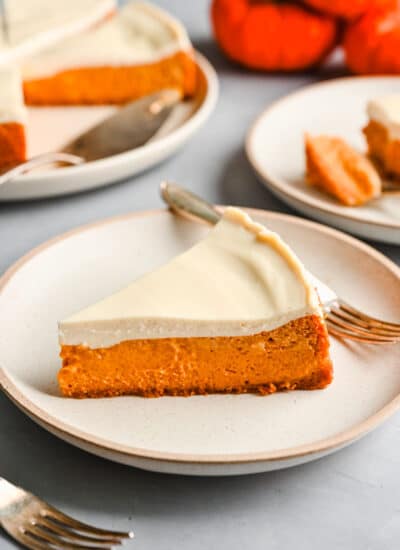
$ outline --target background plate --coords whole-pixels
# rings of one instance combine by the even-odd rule
[[[155,165],[175,153],[207,120],[215,106],[218,95],[218,81],[215,71],[209,62],[200,54],[196,53],[199,74],[197,90],[193,100],[183,102],[176,108],[167,122],[151,140],[143,146],[115,156],[84,164],[80,166],[37,171],[21,176],[6,184],[0,186],[0,201],[32,199],[68,194],[107,185],[135,175]],[[112,106],[88,107],[38,107],[29,109],[27,132],[28,156],[56,150],[87,129],[111,114],[117,108]]]
[[[126,284],[136,277],[162,264],[200,239],[208,230],[206,226],[179,219],[164,210],[117,218],[79,229],[46,243],[26,256],[7,272],[0,282],[0,385],[16,404],[38,423],[61,438],[98,455],[131,465],[158,471],[198,475],[246,473],[276,469],[312,460],[348,444],[376,426],[400,406],[400,345],[371,347],[332,340],[332,354],[335,370],[335,380],[327,390],[310,392],[300,391],[263,397],[252,395],[220,395],[185,398],[169,397],[154,399],[135,397],[77,400],[62,398],[58,392],[56,377],[60,364],[57,339],[57,321]],[[280,214],[254,210],[250,212],[256,220],[279,232],[297,252],[308,268],[355,306],[388,319],[400,320],[400,270],[382,255],[351,237],[311,222]]]
[[[317,189],[306,186],[304,179],[305,167],[304,144],[304,133],[333,135],[341,137],[360,150],[366,150],[366,144],[361,131],[367,121],[366,110],[367,101],[382,95],[400,93],[400,77],[351,77],[337,79],[312,85],[287,96],[268,107],[255,122],[248,133],[246,144],[247,155],[260,180],[277,196],[292,207],[313,218],[366,238],[400,245],[400,193],[396,196],[388,195],[360,207],[347,207]]]

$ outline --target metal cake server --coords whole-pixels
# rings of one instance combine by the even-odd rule
[[[182,98],[181,92],[174,89],[165,89],[127,104],[112,115],[88,130],[63,147],[60,151],[46,153],[33,157],[27,161],[13,167],[0,175],[0,185],[8,182],[18,176],[41,166],[56,163],[75,165],[104,158],[128,151],[143,145],[152,138],[168,119],[174,108]]]
[[[329,287],[312,274],[308,272],[311,281],[317,290],[320,298],[328,330],[333,335],[343,339],[349,339],[368,344],[383,344],[400,342],[400,324],[380,320],[356,309],[343,300]],[[163,199],[175,213],[191,219],[201,220],[214,225],[221,219],[222,214],[216,207],[176,184],[163,181],[161,185],[161,195]]]
[[[166,89],[129,103],[114,114],[87,131],[62,148],[62,152],[82,157],[87,161],[92,161],[111,156],[139,147],[148,141],[159,129],[163,125],[182,96],[178,90],[172,89]]]

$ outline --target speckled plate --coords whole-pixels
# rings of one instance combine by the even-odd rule
[[[332,354],[335,371],[335,380],[327,389],[313,392],[300,391],[263,397],[255,395],[221,395],[149,399],[129,396],[108,399],[76,400],[60,397],[56,380],[60,363],[57,340],[57,320],[114,291],[144,273],[160,265],[198,241],[209,230],[205,226],[177,218],[166,211],[152,211],[108,220],[70,232],[42,245],[17,262],[0,280],[0,384],[5,392],[28,416],[57,436],[85,450],[119,462],[155,471],[199,475],[218,475],[241,474],[277,469],[316,459],[351,443],[381,423],[400,407],[400,345],[377,347],[340,342],[332,339]],[[276,213],[253,210],[251,214],[256,220],[281,234],[297,252],[309,269],[355,306],[390,320],[400,321],[400,269],[382,255],[353,238],[315,223]]]
[[[400,77],[347,77],[308,86],[279,100],[267,108],[258,118],[249,130],[246,142],[246,150],[248,158],[261,182],[283,201],[299,211],[324,223],[332,225],[365,238],[396,244],[400,244],[400,191],[393,194],[388,194],[363,206],[355,207],[345,207],[333,198],[319,190],[306,185],[304,178],[305,168],[304,143],[304,133],[325,134],[342,137],[359,150],[366,150],[366,145],[361,130],[367,121],[366,106],[368,100],[386,94],[400,93]]]
[[[193,99],[182,102],[175,109],[167,121],[152,139],[141,147],[110,157],[71,167],[35,170],[0,186],[0,201],[36,199],[74,193],[108,185],[135,175],[158,164],[173,154],[187,142],[200,128],[210,116],[215,106],[218,95],[218,80],[214,69],[203,55],[196,53],[199,75],[196,92]],[[109,106],[82,106],[80,107],[33,107],[29,109],[27,128],[28,157],[61,148],[75,137],[113,113],[117,107]]]

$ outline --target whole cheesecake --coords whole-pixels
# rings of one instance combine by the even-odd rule
[[[163,10],[146,2],[132,1],[127,3],[112,16],[89,31],[63,41],[52,47],[26,60],[22,67],[25,97],[28,104],[39,105],[122,104],[165,88],[176,88],[185,96],[191,96],[195,90],[197,70],[190,41],[186,31],[182,24]]]
[[[9,41],[0,33],[0,170],[26,160],[25,129],[27,114],[23,104],[37,106],[73,105],[123,104],[165,88],[176,88],[184,96],[191,96],[195,93],[198,71],[190,41],[182,24],[163,10],[146,2],[130,1],[117,11],[114,0],[71,0],[61,4],[53,0],[9,0],[6,5],[9,28]]]
[[[0,170],[7,169],[16,164],[26,160],[26,133],[27,111],[24,104],[22,75],[18,65],[25,59],[46,47],[52,47],[61,40],[86,30],[99,22],[114,11],[115,5],[114,0],[70,0],[62,3],[51,0],[4,0],[8,26],[8,36],[0,31]]]
[[[188,396],[196,394],[257,392],[263,394],[284,390],[325,388],[332,380],[332,366],[329,354],[329,341],[317,294],[301,262],[279,236],[253,221],[240,209],[228,208],[221,220],[202,241],[164,266],[140,278],[127,287],[59,323],[62,365],[58,378],[62,394],[71,397],[99,397],[129,394],[151,397],[170,395]]]

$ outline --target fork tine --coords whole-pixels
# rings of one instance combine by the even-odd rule
[[[367,315],[359,310],[351,306],[346,302],[340,299],[339,302],[340,308],[350,315],[363,320],[371,325],[379,327],[388,329],[392,329],[400,331],[400,324],[384,321],[380,319]]]
[[[326,322],[328,329],[331,334],[340,338],[351,339],[359,342],[373,344],[386,344],[395,342],[391,339],[387,339],[379,337],[370,337],[362,336],[337,326],[332,319],[328,317],[326,320]]]
[[[343,320],[364,328],[367,329],[373,329],[384,333],[389,336],[400,336],[400,329],[396,329],[382,325],[378,325],[364,320],[358,317],[353,316],[348,313],[342,308],[331,307],[329,312],[339,317]]]
[[[13,535],[17,541],[21,543],[28,548],[32,550],[49,550],[50,546],[46,543],[42,543],[37,541],[21,532],[17,534],[15,532]]]
[[[389,338],[400,338],[400,331],[397,330],[378,327],[372,324],[362,320],[357,317],[353,317],[342,310],[334,307],[331,307],[328,315],[331,315],[339,319],[345,323],[350,325],[350,327],[356,327],[362,330],[369,331],[374,331],[375,334],[380,334],[381,336],[385,336]]]
[[[41,516],[54,521],[60,524],[82,532],[98,536],[99,537],[133,538],[133,532],[124,532],[101,529],[79,521],[65,514],[50,506],[42,511]]]
[[[41,517],[39,521],[34,523],[38,528],[43,528],[50,531],[54,534],[59,535],[64,538],[77,542],[99,544],[120,545],[121,541],[118,537],[104,537],[92,536],[77,532],[72,530],[68,527],[62,527],[61,524],[49,520],[43,517]]]
[[[347,334],[352,334],[353,336],[357,336],[363,339],[367,338],[366,339],[377,342],[382,342],[387,343],[397,341],[394,338],[380,335],[373,332],[372,330],[368,332],[362,330],[355,326],[351,325],[347,325],[330,315],[329,314],[327,318],[333,326],[334,325],[337,330],[340,330]]]
[[[348,317],[342,314],[341,311],[334,308],[331,308],[330,312],[327,317],[336,322],[337,326],[339,326],[346,329],[368,337],[374,336],[378,336],[395,341],[400,339],[400,333],[392,332],[380,329],[374,327],[370,327],[365,323],[358,320],[354,318]]]
[[[49,533],[35,525],[29,525],[24,530],[26,535],[32,538],[36,541],[40,543],[48,544],[59,548],[63,548],[77,550],[112,550],[112,546],[101,546],[87,545],[77,544],[73,542],[65,540],[58,536]]]

